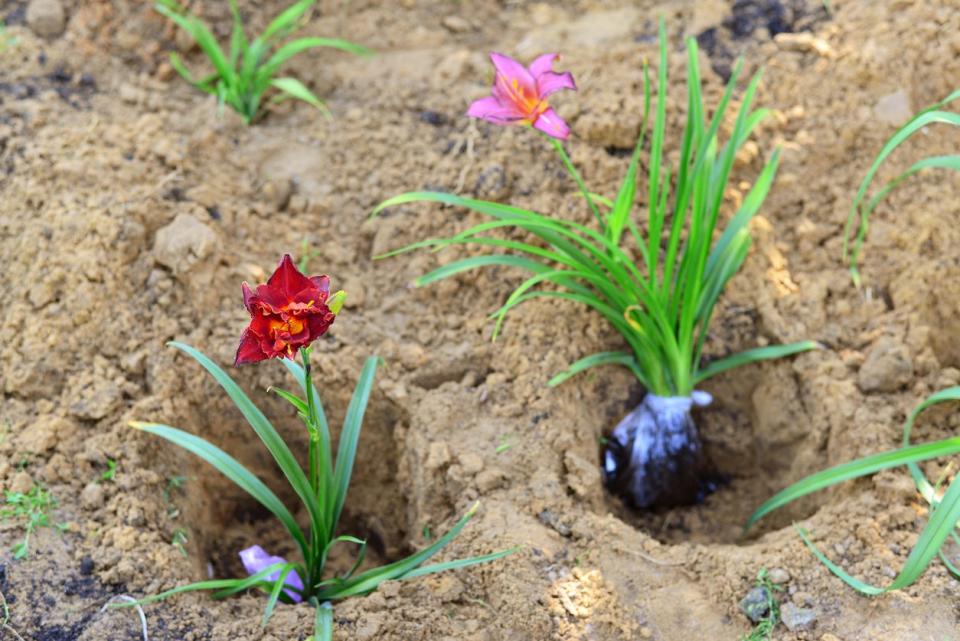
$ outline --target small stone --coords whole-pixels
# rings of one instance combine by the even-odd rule
[[[449,464],[451,459],[451,455],[449,447],[446,442],[438,441],[430,444],[426,460],[424,464],[426,469],[431,470],[437,470]]]
[[[57,442],[56,430],[58,421],[63,420],[47,416],[39,419],[27,427],[17,438],[17,444],[20,449],[27,452],[40,454],[45,453],[54,448]]]
[[[863,392],[892,392],[902,387],[911,381],[914,373],[913,366],[909,351],[905,345],[889,337],[882,337],[869,350],[858,374],[858,385]]]
[[[479,198],[495,201],[501,201],[507,198],[510,194],[510,184],[505,170],[503,166],[499,164],[491,164],[484,168],[475,181],[474,192]]]
[[[91,482],[86,485],[81,494],[81,502],[84,507],[90,510],[94,510],[100,507],[104,504],[105,494],[103,486],[95,482]]]
[[[467,20],[459,16],[448,16],[442,20],[442,25],[448,30],[453,33],[463,33],[471,30],[471,25]]]
[[[475,475],[484,469],[484,462],[482,457],[476,454],[470,453],[466,453],[458,457],[464,473],[468,475]]]
[[[812,608],[802,608],[797,606],[792,603],[787,603],[780,607],[781,620],[790,632],[809,629],[817,618],[817,613]]]
[[[9,491],[16,493],[27,493],[33,488],[33,481],[30,475],[26,471],[21,471],[15,474],[10,484]]]
[[[758,586],[752,588],[740,602],[739,605],[741,610],[752,622],[756,623],[762,620],[769,612],[769,608],[770,592],[764,587]]]
[[[571,528],[560,520],[558,516],[548,509],[546,509],[538,514],[538,519],[544,524],[550,527],[563,537],[569,537],[572,532]]]
[[[773,568],[768,572],[767,577],[773,584],[779,585],[787,583],[790,579],[790,574],[785,570],[781,568]]]
[[[507,475],[501,470],[494,468],[481,471],[476,477],[475,482],[478,490],[482,493],[487,493],[502,486],[507,478]]]
[[[217,238],[215,232],[192,215],[182,212],[168,225],[157,231],[153,250],[154,258],[158,263],[169,268],[176,274],[181,274],[187,271],[195,264],[213,252]]]
[[[278,179],[265,181],[259,193],[277,210],[282,212],[288,205],[292,195],[294,187],[293,182],[287,178],[276,178]]]
[[[641,638],[645,639],[649,639],[653,637],[653,632],[650,627],[642,626],[639,631]]]
[[[909,96],[905,90],[900,89],[892,93],[881,97],[874,106],[874,111],[876,118],[890,125],[898,126],[902,124],[912,116],[913,112],[911,108]]]
[[[64,31],[66,20],[64,9],[60,0],[31,0],[27,6],[26,13],[26,21],[31,30],[37,35],[43,37],[54,37],[59,35]]]
[[[358,279],[349,279],[344,283],[343,288],[347,295],[344,306],[349,309],[355,309],[362,308],[366,300],[365,295],[365,290],[362,281]]]

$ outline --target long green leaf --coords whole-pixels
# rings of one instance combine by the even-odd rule
[[[235,73],[213,35],[203,23],[194,18],[181,15],[165,4],[158,2],[155,6],[155,10],[175,23],[183,29],[194,39],[211,62],[221,78],[229,82],[235,80]]]
[[[262,41],[268,42],[275,37],[286,35],[296,27],[298,22],[309,9],[315,4],[316,0],[299,0],[278,15],[267,27],[261,36]]]
[[[770,513],[803,496],[841,482],[871,474],[881,470],[939,457],[960,453],[960,436],[877,454],[839,465],[809,476],[779,492],[765,502],[750,516],[745,527],[750,528],[760,519]]]
[[[332,48],[360,56],[369,56],[373,54],[372,50],[360,45],[342,39],[315,37],[309,37],[292,41],[280,47],[258,70],[258,77],[263,78],[271,78],[286,61],[304,51],[314,48]]]
[[[573,363],[564,371],[556,375],[548,381],[548,386],[552,387],[556,386],[579,373],[593,367],[604,365],[619,365],[627,367],[636,373],[636,360],[633,354],[627,352],[617,351],[596,353],[578,360]]]
[[[538,262],[521,257],[508,255],[484,255],[468,258],[450,263],[419,277],[414,281],[416,286],[420,287],[448,277],[460,272],[480,267],[495,265],[519,268],[536,273],[550,270],[546,266]]]
[[[306,476],[287,445],[270,422],[228,374],[209,358],[191,346],[178,342],[172,342],[168,344],[189,355],[210,373],[217,382],[226,392],[264,444],[280,468],[284,475],[307,509],[313,526],[313,531],[324,532],[329,530],[325,517],[318,508],[318,500],[309,483]]]
[[[291,564],[276,563],[248,577],[241,579],[222,579],[202,581],[176,587],[172,589],[134,601],[108,604],[113,608],[133,607],[159,601],[175,595],[191,591],[214,590],[229,590],[231,594],[247,589],[271,584],[265,578],[270,574]]]
[[[205,460],[251,496],[277,517],[296,541],[306,560],[307,556],[307,544],[303,533],[292,514],[281,501],[262,481],[226,452],[199,437],[181,430],[162,424],[138,422],[130,422],[132,427],[165,439]]]
[[[855,283],[859,284],[858,258],[865,236],[869,213],[867,209],[861,209],[861,205],[866,196],[867,191],[881,165],[896,148],[916,132],[931,124],[939,123],[960,126],[960,114],[938,110],[944,105],[960,98],[960,89],[939,103],[915,116],[894,133],[878,154],[861,183],[852,203],[844,229],[843,257],[849,264]],[[854,238],[854,226],[859,217],[859,227]],[[854,239],[854,245],[851,251],[850,240]]]
[[[347,410],[339,440],[333,484],[334,493],[332,509],[329,519],[331,534],[339,520],[349,487],[363,420],[371,392],[379,358],[374,356],[367,359],[361,372],[360,377]]]
[[[324,103],[311,92],[303,83],[296,79],[291,77],[273,78],[270,83],[273,87],[279,90],[293,98],[298,99],[309,104],[317,109],[326,117],[330,117],[331,115],[329,110]]]
[[[479,505],[475,504],[445,535],[423,550],[396,562],[369,570],[349,580],[321,591],[316,597],[321,600],[334,600],[367,593],[375,589],[384,581],[400,578],[418,567],[437,553],[451,541],[474,515]]]
[[[399,577],[399,580],[406,580],[440,572],[462,568],[499,559],[515,553],[522,549],[522,546],[518,546],[493,553],[418,567]]]
[[[274,582],[273,586],[269,594],[268,600],[265,606],[261,621],[261,628],[266,628],[269,621],[284,589],[286,579],[295,568],[291,565],[286,565],[280,572],[279,576]]]
[[[802,530],[797,529],[804,541],[813,552],[833,573],[850,586],[862,593],[870,595],[877,595],[909,586],[917,580],[937,554],[960,518],[960,480],[953,480],[938,507],[932,509],[931,517],[909,555],[902,570],[890,584],[884,587],[877,587],[857,579],[829,560],[809,539]]]
[[[774,345],[746,350],[712,362],[707,366],[698,370],[694,377],[694,383],[698,384],[705,380],[722,372],[748,364],[765,360],[777,359],[811,350],[818,349],[822,347],[818,342],[806,340],[782,345]]]

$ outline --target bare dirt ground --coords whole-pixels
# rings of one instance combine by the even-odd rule
[[[840,260],[843,221],[856,187],[881,144],[908,115],[960,86],[960,11],[953,0],[793,2],[322,2],[305,34],[342,36],[378,50],[369,61],[321,50],[298,58],[289,69],[328,100],[335,117],[327,122],[306,105],[282,104],[254,128],[245,127],[171,73],[165,52],[187,44],[147,3],[66,1],[66,32],[42,39],[25,26],[25,2],[7,0],[0,8],[14,42],[0,53],[0,392],[0,486],[20,491],[42,483],[60,503],[51,516],[68,531],[41,530],[22,562],[8,552],[23,532],[15,522],[0,523],[0,589],[10,607],[9,624],[33,641],[139,639],[140,624],[133,611],[99,612],[113,594],[144,596],[193,580],[240,573],[236,551],[256,540],[283,554],[279,526],[228,482],[185,454],[125,426],[129,419],[159,420],[201,434],[234,454],[280,490],[279,475],[215,383],[164,343],[180,339],[229,364],[245,319],[238,283],[263,280],[283,252],[297,253],[304,237],[318,254],[310,266],[350,292],[348,307],[320,348],[323,396],[336,425],[367,354],[384,356],[361,446],[344,529],[369,538],[381,560],[421,546],[479,498],[482,510],[443,558],[523,545],[523,551],[497,563],[399,584],[336,605],[337,639],[737,640],[749,627],[736,605],[761,567],[786,571],[782,600],[817,612],[809,629],[777,629],[774,639],[956,641],[958,585],[937,562],[908,590],[873,599],[858,596],[829,574],[806,550],[789,523],[796,518],[835,561],[866,581],[889,583],[928,516],[905,471],[891,471],[814,496],[741,537],[742,521],[768,495],[814,470],[896,446],[904,415],[929,392],[960,381],[959,183],[942,175],[918,176],[878,209],[865,257],[864,290],[855,290]],[[409,286],[414,277],[462,252],[372,261],[374,253],[465,227],[473,216],[433,207],[405,207],[368,221],[373,205],[404,190],[432,188],[508,202],[587,222],[589,217],[557,158],[529,132],[468,121],[462,111],[486,90],[491,48],[525,58],[559,50],[581,89],[555,101],[575,132],[568,148],[595,191],[611,195],[625,169],[642,114],[641,61],[654,58],[656,18],[669,20],[673,89],[669,146],[675,151],[684,114],[682,37],[700,34],[708,95],[715,101],[734,56],[745,55],[747,72],[766,68],[759,102],[775,111],[739,164],[729,199],[735,204],[776,144],[785,150],[779,178],[754,227],[753,253],[723,299],[708,355],[768,343],[817,338],[827,349],[725,375],[707,387],[717,402],[697,416],[712,460],[732,481],[700,506],[652,515],[631,515],[602,491],[597,442],[642,394],[626,372],[602,369],[552,390],[544,383],[568,362],[620,340],[599,318],[567,303],[540,301],[517,309],[495,345],[487,318],[522,277],[505,269],[473,273],[421,290]],[[218,601],[194,594],[147,607],[151,640],[305,640],[312,622],[309,607],[281,606],[266,632],[259,629],[261,595]],[[885,176],[914,158],[958,149],[958,135],[933,129],[900,151]],[[929,413],[917,427],[919,440],[954,435],[960,416],[950,408]],[[288,407],[260,392],[265,410],[294,444],[306,441]],[[268,364],[235,372],[248,391],[283,382],[283,368]],[[223,35],[230,28],[226,2],[194,3]],[[284,3],[270,0],[249,11],[249,22],[261,27]],[[118,463],[114,482],[97,482],[110,458]],[[177,531],[187,535],[184,553],[172,543]],[[935,478],[948,462],[927,466]]]

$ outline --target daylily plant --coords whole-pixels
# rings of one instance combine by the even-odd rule
[[[210,29],[196,17],[187,13],[177,0],[157,0],[155,10],[183,29],[197,44],[206,56],[213,68],[213,73],[199,78],[194,77],[175,52],[170,54],[170,65],[191,85],[216,97],[220,104],[228,106],[238,113],[247,124],[253,123],[272,104],[288,99],[300,100],[329,115],[326,105],[295,77],[276,77],[282,66],[293,57],[307,50],[318,48],[333,48],[356,55],[371,55],[371,51],[365,47],[338,38],[306,37],[293,40],[281,44],[282,40],[300,28],[307,13],[315,4],[317,0],[297,0],[269,23],[263,33],[248,41],[237,0],[230,0],[229,5],[234,20],[227,53],[222,49]],[[271,90],[277,93],[264,103],[264,95]]]
[[[715,306],[723,289],[745,260],[750,244],[749,222],[762,204],[774,178],[780,154],[775,150],[724,230],[717,234],[735,155],[768,111],[750,109],[760,76],[756,76],[744,91],[729,140],[721,145],[718,133],[732,98],[741,65],[737,67],[710,121],[702,99],[696,40],[688,39],[687,120],[679,147],[679,164],[672,175],[664,166],[667,77],[667,48],[665,27],[661,21],[656,110],[647,165],[646,221],[634,222],[630,215],[637,199],[637,179],[651,101],[650,80],[645,68],[643,124],[626,176],[613,200],[590,191],[561,144],[570,131],[544,100],[558,89],[575,89],[573,77],[550,70],[557,54],[542,55],[528,68],[501,54],[491,55],[497,73],[491,96],[473,103],[467,115],[500,124],[525,123],[541,131],[557,151],[598,225],[594,228],[517,207],[437,192],[409,192],[383,202],[374,211],[414,202],[433,202],[473,210],[493,219],[448,238],[428,239],[391,252],[388,256],[426,247],[437,249],[460,244],[484,245],[508,251],[453,261],[417,279],[416,285],[425,285],[469,269],[492,265],[519,268],[531,274],[494,314],[496,337],[507,312],[522,302],[547,296],[582,303],[601,314],[620,332],[631,351],[602,352],[582,358],[549,382],[552,386],[595,365],[616,364],[627,367],[648,392],[642,404],[615,428],[607,443],[603,470],[606,483],[638,507],[691,503],[701,498],[706,470],[698,433],[691,417],[692,406],[710,403],[710,395],[694,388],[713,375],[747,363],[786,356],[816,347],[811,341],[753,349],[705,364],[701,358]],[[532,234],[539,242],[530,243],[489,234],[503,228],[516,228]]]
[[[329,297],[329,277],[302,275],[287,254],[267,282],[254,288],[242,283],[243,303],[252,318],[242,335],[236,358],[236,365],[278,358],[298,384],[303,396],[277,388],[271,389],[294,407],[309,433],[306,471],[274,427],[225,371],[198,350],[176,341],[170,344],[195,359],[223,387],[270,453],[305,508],[310,523],[305,533],[293,514],[267,485],[226,452],[197,436],[163,424],[132,422],[133,427],[166,439],[207,461],[275,515],[291,536],[302,560],[289,561],[254,544],[238,552],[248,578],[214,579],[181,586],[138,601],[142,604],[192,590],[213,590],[217,599],[255,588],[269,593],[262,620],[265,627],[278,602],[297,603],[305,600],[316,608],[314,641],[327,641],[333,637],[332,601],[371,592],[384,581],[406,579],[494,560],[512,553],[514,549],[458,560],[424,565],[460,532],[478,509],[475,504],[449,531],[426,548],[401,560],[361,572],[367,541],[338,532],[338,523],[343,510],[352,473],[363,418],[373,385],[378,358],[368,357],[346,413],[335,460],[327,421],[311,371],[311,344],[327,332],[341,310],[345,294],[341,291]],[[341,575],[324,577],[326,561],[333,545],[346,543],[360,546],[353,568]]]

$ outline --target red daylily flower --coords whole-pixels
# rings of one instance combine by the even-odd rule
[[[251,315],[250,325],[243,332],[236,355],[235,366],[278,357],[293,358],[298,349],[310,344],[326,332],[334,321],[343,299],[342,293],[338,292],[328,307],[329,289],[329,279],[326,275],[307,277],[297,270],[289,254],[284,256],[278,267],[266,284],[261,284],[253,291],[245,281],[242,285],[244,304]]]

